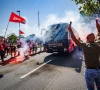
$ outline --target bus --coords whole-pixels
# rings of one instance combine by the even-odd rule
[[[44,37],[45,37],[44,40],[45,38],[45,42],[46,52],[49,53],[69,53],[73,51],[76,47],[76,45],[72,39],[70,33],[67,29],[69,24],[67,23],[56,23],[58,24],[53,24],[49,26],[48,27],[45,32]]]

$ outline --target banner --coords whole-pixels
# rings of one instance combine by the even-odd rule
[[[10,17],[9,21],[11,22],[20,23],[18,22],[25,24],[26,22],[26,20],[22,17],[21,17],[13,12],[12,12],[10,16]]]
[[[24,32],[20,30],[20,34],[24,34]]]

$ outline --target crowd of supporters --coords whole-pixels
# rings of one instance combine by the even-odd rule
[[[40,48],[40,52],[44,51],[45,49],[44,45],[41,43],[39,43],[35,41],[33,42],[34,41],[30,41],[27,43],[22,41],[18,38],[16,42],[16,44],[13,44],[9,42],[5,42],[5,40],[4,39],[0,39],[0,55],[2,62],[4,62],[4,58],[6,58],[9,54],[11,58],[18,56],[20,56],[20,50],[24,50],[24,55],[28,57],[29,56],[37,53],[37,48]],[[43,50],[42,48],[43,46]]]

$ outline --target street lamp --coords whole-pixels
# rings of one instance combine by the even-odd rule
[[[42,36],[42,31],[47,29],[41,29],[41,34]]]
[[[20,37],[20,21],[19,23],[19,39]],[[20,10],[17,10],[19,11],[15,11],[19,13],[19,17],[20,15]]]

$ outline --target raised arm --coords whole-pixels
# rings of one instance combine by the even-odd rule
[[[98,32],[98,36],[100,36],[100,24],[98,22],[98,18],[96,18],[96,25]]]
[[[71,26],[72,22],[70,22],[70,24],[68,28],[69,32],[70,30],[71,37],[76,44],[79,45],[80,45],[80,41],[78,40],[74,34],[72,29]]]

